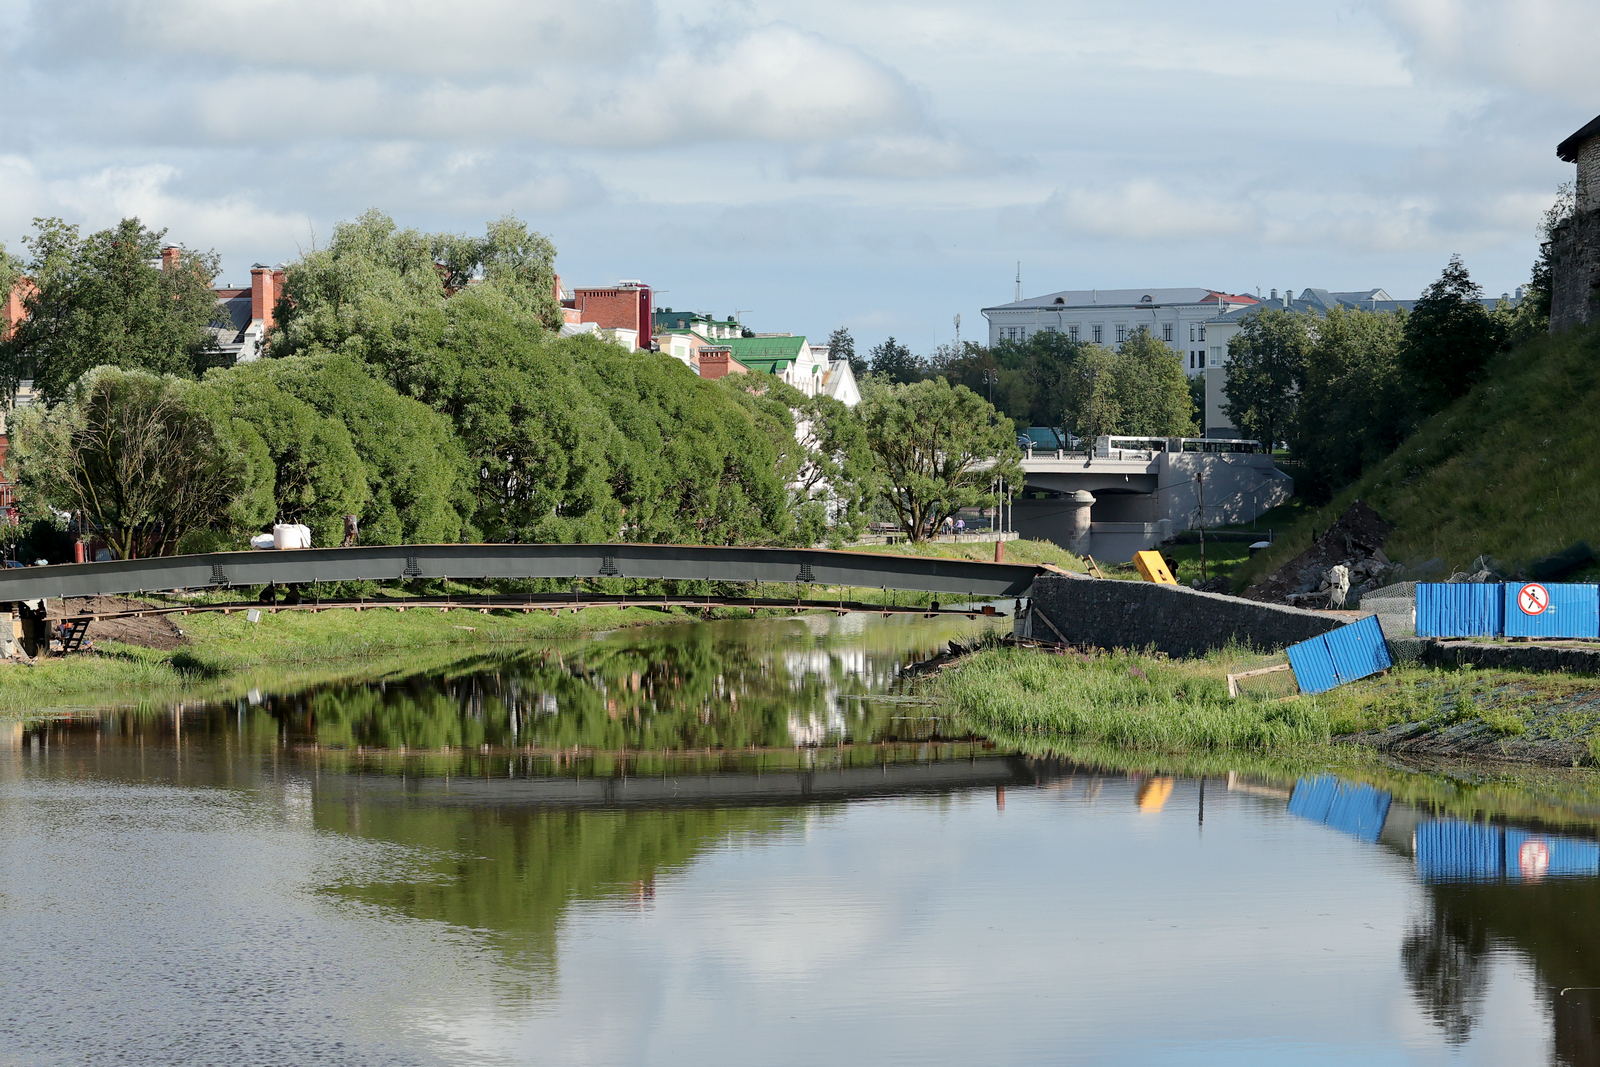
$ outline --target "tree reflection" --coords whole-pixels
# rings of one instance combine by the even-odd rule
[[[1600,878],[1572,878],[1532,884],[1494,882],[1429,885],[1430,917],[1413,928],[1401,947],[1402,967],[1413,996],[1452,1043],[1465,1042],[1479,1015],[1486,989],[1489,963],[1496,952],[1514,951],[1532,965],[1540,996],[1549,1006],[1553,1031],[1553,1062],[1564,1067],[1595,1067],[1600,1064],[1600,1000],[1594,995],[1600,984],[1600,925],[1593,920],[1600,911]]]
[[[541,808],[520,809],[392,804],[369,805],[337,800],[317,804],[317,828],[419,849],[426,869],[399,882],[334,886],[325,891],[339,898],[377,906],[414,919],[439,922],[477,932],[514,972],[510,988],[521,997],[539,998],[553,993],[556,976],[559,927],[574,905],[608,903],[623,907],[651,907],[657,882],[675,876],[708,850],[734,839],[773,836],[812,817],[805,808],[696,808],[595,811]]]
[[[269,702],[293,738],[331,748],[437,749],[500,746],[617,751],[727,749],[815,744],[916,734],[901,706],[871,699],[891,685],[905,663],[931,654],[960,629],[878,626],[838,644],[798,620],[760,630],[711,626],[633,631],[573,649],[538,649],[381,685],[331,685]]]
[[[1488,938],[1481,927],[1436,903],[1430,921],[1415,923],[1401,945],[1401,965],[1412,994],[1424,1012],[1443,1031],[1446,1041],[1455,1046],[1467,1042],[1486,993],[1488,981]]]

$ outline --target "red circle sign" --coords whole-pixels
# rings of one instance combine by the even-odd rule
[[[1530,616],[1536,616],[1541,614],[1549,607],[1550,597],[1548,591],[1542,584],[1530,583],[1522,587],[1518,595],[1518,606],[1523,613]]]

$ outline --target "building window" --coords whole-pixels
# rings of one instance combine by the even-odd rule
[[[1195,324],[1191,323],[1190,326],[1190,340],[1192,344],[1197,341]]]
[[[1201,342],[1205,342],[1206,338],[1206,332],[1204,322],[1198,325],[1198,340]]]
[[[1102,325],[1097,324],[1092,327],[1093,342],[1097,344],[1102,343],[1103,339],[1103,329]]]
[[[1163,323],[1163,340],[1170,343],[1173,339],[1173,323]]]
[[[1125,324],[1117,324],[1116,328],[1117,342],[1118,344],[1125,342],[1127,338],[1127,329]]]
[[[1195,369],[1196,360],[1194,351],[1189,351],[1189,369],[1191,370]]]
[[[1221,347],[1212,347],[1210,350],[1211,354],[1210,365],[1214,367],[1220,367],[1222,361],[1221,357],[1222,351]]]
[[[1079,327],[1075,325],[1068,327],[1068,333],[1069,341],[1076,343],[1079,341]]]

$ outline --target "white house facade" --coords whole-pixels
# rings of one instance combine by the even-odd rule
[[[1170,346],[1182,361],[1190,378],[1202,374],[1211,342],[1207,335],[1208,323],[1224,314],[1257,306],[1258,298],[1203,288],[1154,288],[1063,291],[982,309],[989,324],[989,343],[992,347],[1002,341],[1022,341],[1043,331],[1064,334],[1073,341],[1111,345],[1121,344],[1141,325]]]

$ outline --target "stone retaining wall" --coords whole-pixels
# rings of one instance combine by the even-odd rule
[[[1264,650],[1277,649],[1324,634],[1350,622],[1355,618],[1267,604],[1165,584],[1044,575],[1034,581],[1030,607],[1044,614],[1070,644],[1105,648],[1154,649],[1175,656],[1190,656],[1226,646],[1230,641]],[[1039,619],[1030,619],[1028,636],[1045,641],[1059,640],[1053,630]]]
[[[1514,644],[1497,644],[1431,640],[1425,643],[1421,656],[1423,662],[1430,665],[1450,667],[1468,667],[1593,674],[1600,673],[1600,648]]]

